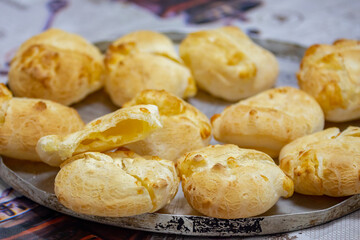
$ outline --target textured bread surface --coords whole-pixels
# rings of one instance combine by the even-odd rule
[[[87,95],[103,86],[104,78],[105,80],[103,57],[97,48],[78,35],[68,33],[58,29],[50,29],[25,41],[20,47],[11,62],[9,74],[9,85],[15,96],[22,97],[48,99],[67,105],[80,101]]]
[[[320,44],[314,45],[308,48],[302,60],[300,68],[297,75],[299,87],[314,97],[319,103],[324,111],[326,120],[336,122],[342,122],[360,118],[360,41],[343,39],[337,41],[332,45]]]
[[[43,137],[38,141],[36,150],[42,161],[52,166],[58,166],[67,159],[77,154],[87,152],[102,152],[114,149],[129,143],[143,139],[153,131],[158,128],[162,127],[157,107],[153,105],[140,105],[118,110],[112,113],[103,116],[90,122],[81,130],[65,136],[51,135]]]
[[[204,147],[208,145],[211,139],[211,127],[209,119],[206,116],[193,106],[172,94],[162,90],[144,90],[129,102],[123,105],[126,107],[145,104],[152,104],[157,106],[159,110],[161,120],[163,127],[155,131],[144,139],[127,145],[126,146],[141,155],[155,155],[165,159],[172,160],[174,161],[186,152]]]
[[[323,131],[297,139],[284,147],[281,151],[279,159],[281,168],[294,182],[296,192],[309,195],[326,195],[336,197],[353,195],[360,193],[360,181],[359,177],[360,171],[360,127],[349,127],[342,132],[337,128],[329,128]]]
[[[187,36],[180,45],[180,56],[192,72],[198,87],[206,91],[215,96],[231,101],[237,101],[255,94],[269,88],[275,84],[278,74],[278,64],[274,55],[270,52],[257,45],[245,34],[238,27],[224,27],[212,30],[206,30],[192,33]]]
[[[264,213],[274,205],[280,197],[290,197],[293,193],[293,183],[291,179],[287,177],[268,155],[259,151],[247,149],[242,149],[235,145],[228,144],[226,145],[215,145],[206,147],[202,149],[190,152],[181,157],[176,164],[181,178],[183,192],[188,202],[194,209],[207,216],[227,219],[251,217]]]
[[[241,147],[256,149],[264,152],[273,157],[277,157],[282,147],[295,139],[314,132],[321,131],[324,126],[324,115],[318,103],[309,95],[303,91],[290,87],[281,87],[265,91],[245,100],[239,102],[226,108],[221,114],[217,114],[212,117],[213,135],[218,141],[235,144]]]
[[[173,162],[155,157],[149,157],[146,159],[128,150],[123,149],[115,152],[105,154],[96,152],[89,152],[77,155],[63,163],[60,170],[55,179],[55,193],[60,202],[65,206],[76,212],[90,215],[114,217],[120,217],[136,215],[156,211],[168,204],[173,199],[177,192],[179,184],[179,179]]]
[[[107,71],[107,77],[105,87],[115,105],[121,106],[143,90],[148,89],[163,89],[176,95],[181,98],[193,97],[196,93],[196,86],[190,71],[185,66],[180,58],[176,54],[173,44],[169,38],[162,34],[150,31],[138,31],[126,35],[112,43],[109,47],[106,54],[105,63]]]
[[[36,144],[41,137],[52,134],[57,134],[61,136],[80,130],[84,127],[84,123],[75,109],[47,100],[43,100],[26,98],[13,98],[11,93],[4,84],[0,84],[0,154],[10,157],[18,159],[36,161],[41,161],[36,151]]]

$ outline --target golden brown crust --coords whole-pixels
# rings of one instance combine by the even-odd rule
[[[76,110],[51,101],[25,98],[12,98],[10,91],[2,83],[0,86],[0,154],[10,157],[19,159],[35,161],[41,161],[35,150],[37,142],[41,137],[52,134],[58,134],[62,136],[82,129],[85,125]]]
[[[330,128],[320,132],[300,138],[286,145],[281,151],[279,159],[281,168],[294,182],[296,192],[309,195],[325,195],[337,197],[351,195],[360,193],[360,181],[359,177],[360,167],[360,127],[349,127],[341,133],[338,128]]]
[[[61,163],[67,159],[77,154],[87,152],[102,152],[114,149],[129,143],[143,139],[153,131],[158,128],[162,127],[157,107],[153,105],[139,105],[137,106],[121,109],[94,120],[87,124],[84,129],[65,136],[51,135],[43,137],[38,141],[36,149],[42,161],[52,166],[60,166]]]
[[[159,33],[148,31],[139,31],[128,34],[117,40],[110,45],[106,54],[105,63],[108,74],[105,87],[111,98],[114,103],[119,106],[130,100],[137,94],[143,90],[148,89],[163,89],[174,94],[179,97],[184,98],[196,95],[196,85],[189,70],[183,65],[182,61],[177,55],[170,39]]]
[[[159,109],[161,120],[163,124],[163,128],[159,129],[151,134],[145,139],[127,145],[127,147],[140,154],[141,155],[155,155],[165,159],[172,160],[174,161],[186,152],[201,148],[207,146],[211,139],[211,126],[207,117],[193,106],[172,94],[162,90],[144,90],[129,102],[124,104],[124,108],[141,104],[151,104],[156,105]]]
[[[242,149],[234,145],[229,144],[211,146],[195,151],[190,152],[181,157],[176,164],[181,178],[183,191],[188,203],[196,210],[208,216],[220,218],[242,218],[254,216],[263,213],[269,209],[276,203],[280,196],[289,197],[293,194],[293,184],[290,178],[287,177],[268,155],[258,151],[246,149]]]
[[[29,39],[21,45],[11,63],[9,74],[9,85],[15,96],[24,97],[49,99],[63,104],[68,105],[79,101],[92,92],[102,87],[104,79],[104,70],[103,57],[97,48],[78,35],[68,33],[58,29],[51,29]]]
[[[146,159],[128,150],[116,150],[118,151],[105,154],[96,152],[90,152],[77,155],[63,163],[60,170],[55,179],[55,193],[57,197],[62,204],[76,212],[90,215],[114,217],[120,217],[136,215],[156,211],[168,204],[176,195],[179,184],[179,180],[173,162],[165,160],[156,160]]]
[[[199,87],[213,95],[231,101],[236,101],[250,96],[269,88],[274,85],[278,74],[278,64],[273,54],[252,42],[238,27],[223,27],[218,29],[201,31],[189,34],[180,46],[180,55],[186,65],[190,68]]]
[[[306,52],[301,64],[299,72],[297,73],[298,83],[301,89],[313,96],[320,104],[325,114],[325,118],[330,121],[341,122],[355,119],[360,117],[360,41],[342,39],[337,41],[332,45],[318,44],[311,46]]]
[[[265,91],[257,95],[242,101],[227,108],[219,115],[213,115],[212,120],[213,132],[215,139],[223,142],[236,144],[241,147],[252,148],[263,151],[273,157],[277,157],[282,147],[297,138],[323,129],[324,125],[324,115],[319,105],[311,96],[300,90],[290,87],[282,87]]]

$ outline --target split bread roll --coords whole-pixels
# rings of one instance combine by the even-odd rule
[[[77,154],[94,151],[97,152],[102,152],[114,149],[120,146],[143,139],[153,131],[162,127],[157,107],[153,105],[140,105],[124,109],[120,109],[112,113],[103,116],[90,122],[81,130],[65,136],[51,135],[40,138],[37,144],[36,150],[42,161],[52,166],[58,166],[67,159]]]
[[[172,160],[174,161],[186,152],[204,147],[210,144],[211,136],[211,127],[209,119],[206,116],[193,106],[172,94],[162,90],[144,90],[128,103],[124,104],[124,107],[128,107],[145,104],[152,104],[158,107],[163,128],[156,130],[144,139],[127,145],[126,146],[141,155],[155,155],[165,159]]]
[[[160,209],[170,202],[176,194],[179,186],[179,181],[173,161],[163,160],[156,157],[146,159],[137,155],[130,151],[122,150],[117,151],[105,154],[96,152],[89,152],[77,155],[63,163],[60,170],[55,179],[55,193],[60,202],[65,206],[76,212],[90,215],[112,217],[120,217],[136,215],[150,212],[154,212]]]
[[[279,87],[281,88],[270,89],[250,98],[246,99],[228,107],[220,114],[216,114],[211,118],[213,129],[213,135],[218,141],[235,144],[241,147],[256,149],[264,152],[268,154],[272,157],[277,157],[282,147],[295,139],[314,132],[321,131],[324,126],[324,115],[318,103],[311,96],[300,90],[290,87]]]
[[[176,95],[181,98],[193,97],[196,93],[196,86],[190,71],[184,65],[176,53],[173,44],[169,38],[162,34],[150,31],[138,31],[126,35],[112,43],[109,47],[106,54],[105,63],[107,71],[106,90],[115,104],[121,106],[143,90],[148,89],[163,89]]]
[[[280,167],[294,182],[296,192],[309,195],[326,195],[336,197],[353,195],[360,193],[360,181],[359,177],[360,169],[360,127],[349,127],[341,133],[338,128],[330,128],[320,132],[297,139],[284,147],[281,151],[279,159],[280,161]]]
[[[11,93],[4,84],[0,84],[0,154],[9,157],[18,159],[34,161],[41,161],[36,151],[36,144],[41,137],[51,134],[58,134],[62,136],[82,129],[85,125],[76,110],[51,101],[25,98],[13,98]]]
[[[324,111],[326,120],[336,122],[340,122],[352,120],[360,118],[360,41],[352,40],[338,40],[332,45],[319,44],[311,46],[306,52],[301,64],[299,72],[297,73],[298,83],[301,89],[313,96],[319,103]]]
[[[277,60],[272,53],[255,44],[251,39],[238,28],[229,26],[211,30],[206,30],[192,33],[187,36],[180,45],[180,56],[192,72],[198,87],[206,91],[215,96],[231,101],[237,101],[255,94],[271,87],[275,84],[279,72]]]
[[[182,183],[182,188],[185,196],[188,202],[194,209],[207,216],[226,219],[243,218],[254,216],[264,213],[274,205],[280,197],[290,197],[293,193],[293,183],[291,179],[287,177],[268,155],[259,151],[247,149],[242,149],[235,145],[227,144],[229,145],[219,145],[209,146],[205,148],[187,153],[177,161],[177,166]]]
[[[40,98],[52,100],[67,105],[77,102],[81,100],[90,93],[95,91],[102,87],[105,77],[104,72],[105,70],[102,56],[98,49],[83,38],[75,34],[71,34],[58,29],[51,29],[29,39],[21,45],[11,62],[9,74],[9,85],[15,96],[21,97]]]

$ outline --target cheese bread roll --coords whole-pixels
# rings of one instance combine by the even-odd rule
[[[13,98],[11,93],[4,84],[0,84],[0,154],[13,158],[34,161],[41,161],[36,151],[36,144],[41,137],[52,134],[56,134],[63,136],[82,129],[85,125],[76,110],[72,108],[47,100],[24,98]]]
[[[168,204],[173,199],[177,192],[179,184],[179,179],[173,162],[155,157],[150,157],[146,159],[137,155],[130,151],[122,149],[115,152],[105,154],[97,152],[90,152],[77,155],[63,163],[60,170],[55,179],[55,193],[60,203],[74,211],[79,213],[98,216],[117,217],[131,216],[156,211]]]
[[[156,130],[144,139],[127,145],[126,146],[141,155],[155,155],[165,159],[172,160],[174,161],[186,152],[204,147],[208,145],[211,139],[211,127],[209,119],[206,116],[193,106],[172,94],[162,90],[144,90],[128,103],[124,104],[124,107],[127,107],[144,104],[152,104],[158,107],[163,128]]]
[[[173,44],[169,38],[162,34],[150,31],[138,31],[126,35],[112,43],[109,47],[106,54],[105,63],[107,71],[107,77],[105,87],[115,105],[121,106],[143,90],[148,89],[163,89],[176,95],[181,98],[193,97],[196,93],[196,85],[190,72],[184,65],[176,53]]]
[[[182,183],[182,188],[185,196],[188,202],[194,209],[207,216],[226,219],[243,218],[254,216],[264,213],[274,205],[280,197],[290,197],[293,193],[293,183],[291,179],[285,175],[269,156],[264,153],[258,151],[246,149],[242,149],[235,145],[227,144],[229,145],[215,145],[187,153],[177,161],[177,166]]]
[[[360,127],[349,127],[342,132],[337,128],[329,128],[323,131],[297,139],[284,147],[281,151],[279,159],[281,168],[294,182],[296,192],[309,195],[326,195],[336,197],[353,195],[360,193],[360,181],[359,177],[360,169]]]
[[[299,87],[314,97],[319,103],[324,111],[326,120],[336,122],[343,122],[360,118],[360,41],[343,39],[336,41],[333,45],[319,44],[311,46],[306,52],[302,60],[300,68],[297,75]]]
[[[11,62],[9,74],[9,85],[15,96],[21,97],[40,98],[52,100],[67,105],[77,102],[81,100],[90,93],[95,91],[102,87],[105,77],[104,72],[105,70],[102,56],[98,49],[80,36],[57,29],[50,29],[25,41],[20,47]]]
[[[275,84],[279,72],[277,60],[272,53],[255,44],[251,39],[238,28],[229,26],[211,30],[207,30],[191,33],[183,41],[180,46],[180,55],[187,66],[191,69],[198,87],[208,92],[214,96],[222,98],[229,101],[237,101],[255,94],[269,88]]]
[[[217,114],[212,117],[213,134],[216,139],[222,142],[231,143],[235,144],[241,147],[257,149],[266,153],[273,157],[277,157],[282,147],[295,139],[314,132],[321,131],[324,126],[324,115],[318,103],[309,95],[303,91],[290,87],[282,87],[265,91],[259,94],[230,106],[225,109],[221,114]]]
[[[81,130],[65,136],[51,135],[43,137],[38,141],[36,150],[42,161],[52,166],[58,166],[67,159],[77,154],[81,153],[94,151],[101,152],[107,151],[129,143],[143,139],[153,131],[158,128],[162,127],[157,107],[153,105],[137,105],[139,106],[130,107],[125,109],[121,109],[96,119],[89,123]]]

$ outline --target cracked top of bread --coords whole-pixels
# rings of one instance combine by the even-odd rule
[[[60,202],[65,206],[76,212],[90,215],[114,217],[118,217],[131,216],[156,211],[163,207],[173,199],[177,192],[179,184],[179,179],[173,162],[167,160],[163,160],[158,157],[142,157],[129,150],[124,149],[120,149],[110,153],[89,152],[77,155],[69,159],[61,165],[61,169],[57,175],[55,181],[55,193]]]
[[[281,168],[294,182],[296,192],[309,195],[326,195],[335,197],[352,195],[360,193],[360,181],[359,177],[360,169],[360,128],[351,126],[342,132],[337,128],[329,128],[320,132],[305,136],[290,143],[281,150],[279,159]]]

